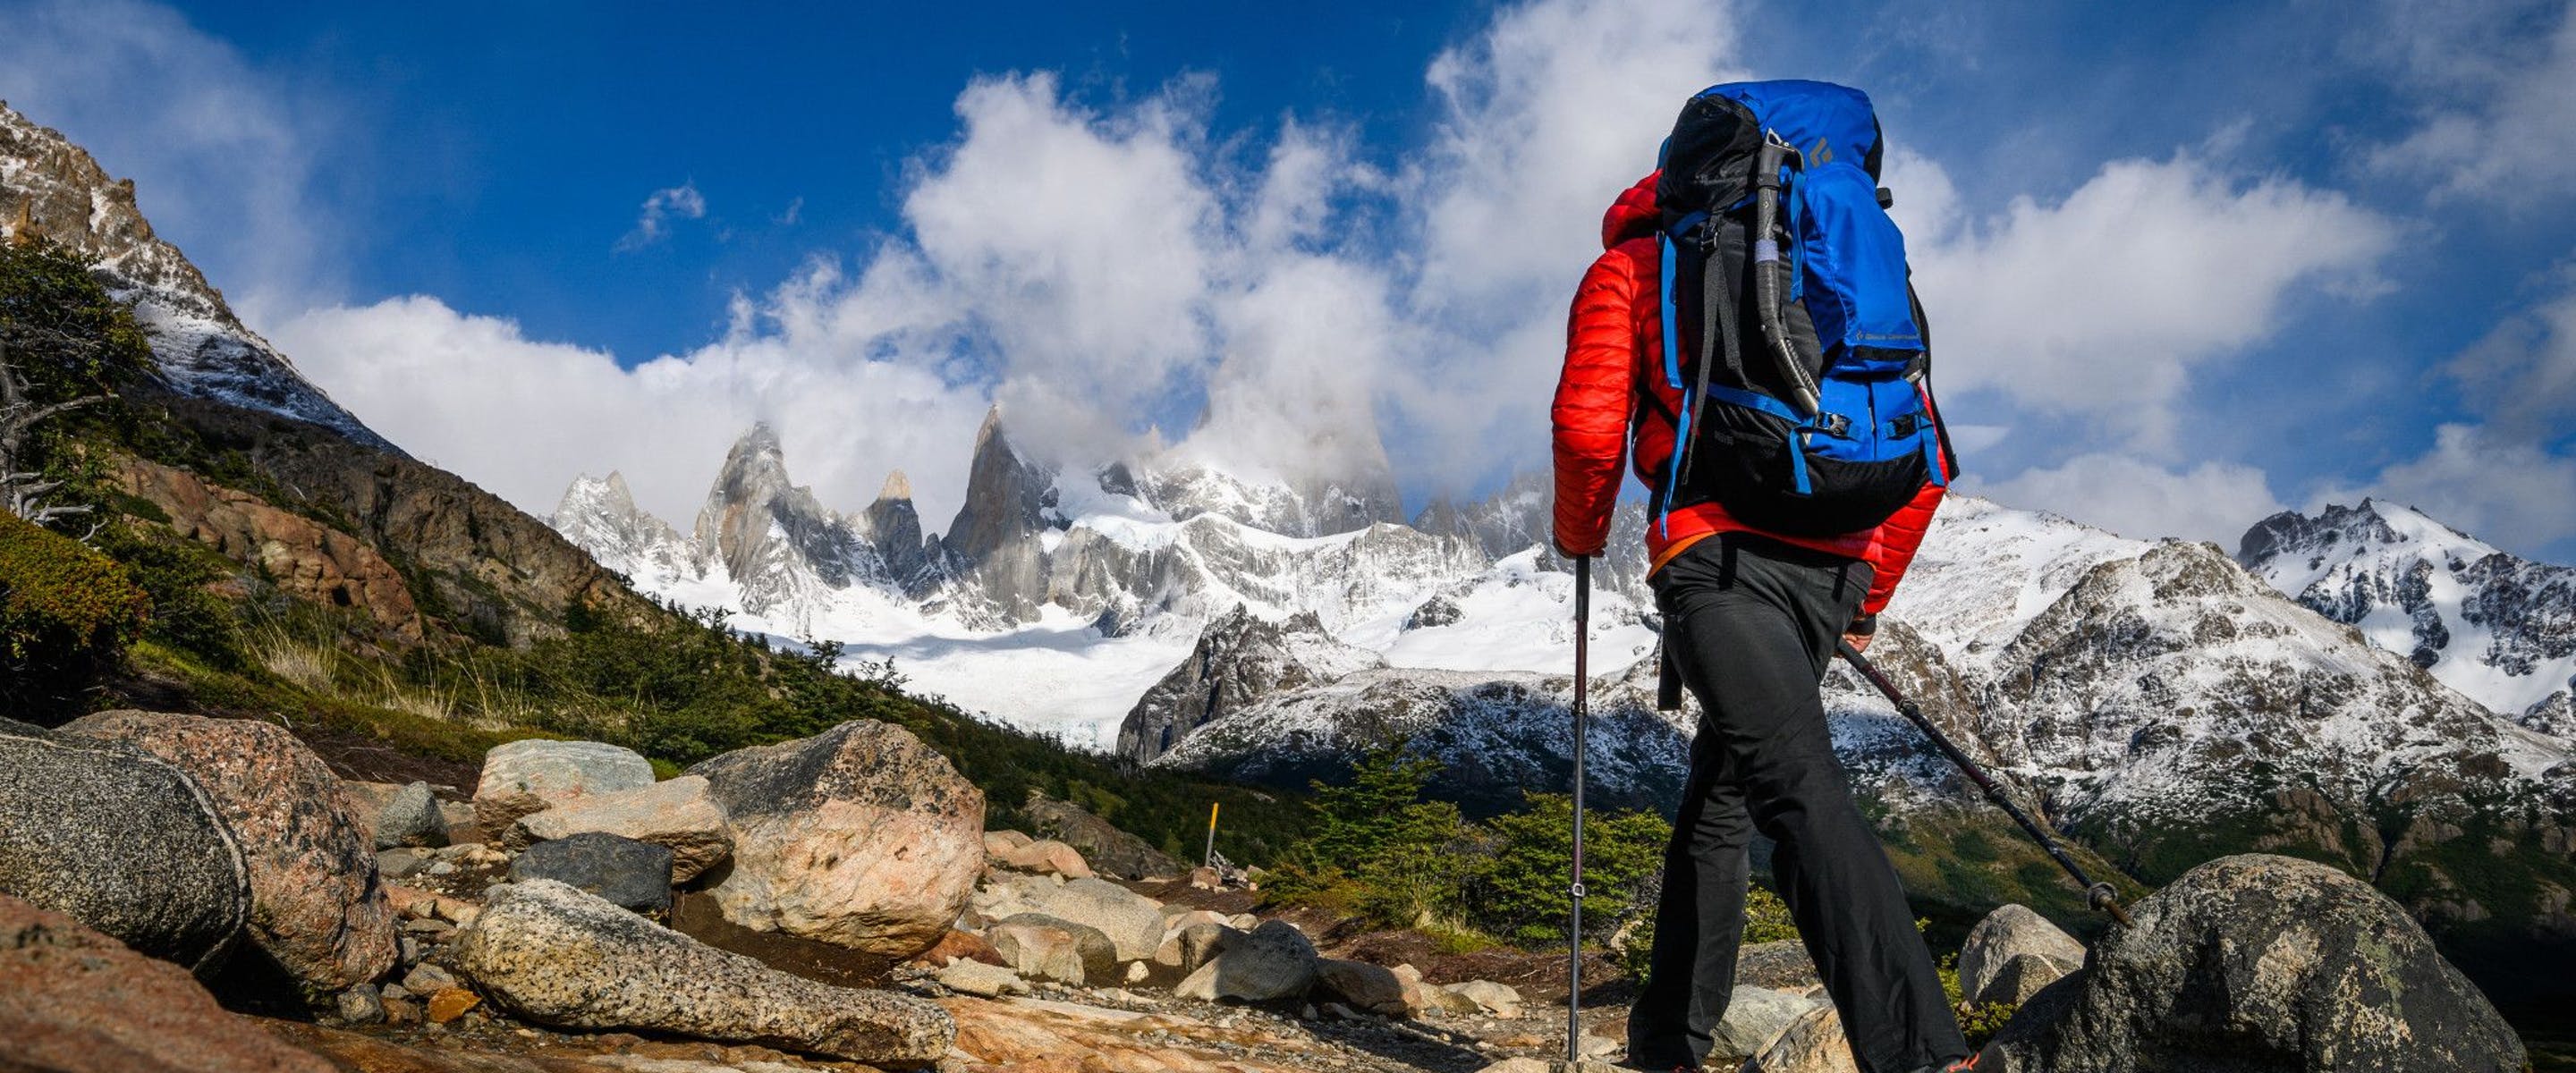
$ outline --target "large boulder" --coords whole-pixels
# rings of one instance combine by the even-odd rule
[[[2072,936],[2031,909],[2017,904],[2003,905],[1986,916],[1968,934],[1956,965],[1963,996],[1971,1003],[2018,1003],[2042,986],[2083,966],[2086,949]],[[2024,957],[2038,959],[2013,968],[2010,981],[2005,980],[2007,966]]]
[[[1180,864],[1145,841],[1078,806],[1032,790],[1024,809],[1041,833],[1050,835],[1078,851],[1087,865],[1096,872],[1121,879],[1178,876],[1184,871]]]
[[[325,990],[339,990],[376,979],[393,968],[398,955],[396,923],[379,880],[372,839],[338,779],[317,755],[283,728],[259,721],[128,711],[93,714],[66,725],[67,732],[133,744],[190,774],[235,834],[246,859],[253,903],[248,936],[252,946],[301,983]]]
[[[140,952],[206,973],[216,967],[249,921],[252,904],[248,864],[233,834],[203,789],[180,769],[138,750],[0,719],[0,894],[14,895],[37,907],[64,913]]]
[[[1162,903],[1106,880],[1050,880],[1042,875],[999,877],[971,896],[971,907],[991,920],[1025,913],[1042,913],[1094,927],[1118,946],[1118,961],[1137,962],[1151,958],[1171,931],[1162,913]]]
[[[634,751],[606,743],[530,740],[505,743],[487,752],[473,802],[476,820],[486,843],[502,844],[517,819],[574,799],[648,787],[656,781],[649,761]]]
[[[813,738],[727,752],[690,770],[708,779],[710,792],[728,816],[734,833],[734,862],[711,892],[726,919],[747,929],[781,932],[901,959],[934,946],[963,909],[984,866],[984,796],[943,758],[900,727],[862,719],[840,725]]]
[[[906,1068],[934,1063],[955,1043],[955,1023],[938,1007],[907,996],[835,987],[780,973],[748,957],[711,948],[559,882],[539,880],[494,887],[473,923],[460,932],[449,952],[455,966],[500,1007],[539,1024],[593,1031],[637,1030],[786,1048],[850,1061]]]
[[[181,967],[140,954],[62,914],[42,910],[20,899],[0,895],[0,1069],[76,1073],[332,1073],[333,1064],[278,1041],[253,1023],[222,1010],[210,994]]]
[[[2368,1073],[2431,1070],[2515,1073],[2528,1060],[2519,1038],[2478,991],[2436,952],[2423,929],[2393,902],[2366,884],[2324,865],[2267,854],[2223,858],[2193,869],[2132,908],[2133,926],[2114,929],[2095,945],[2086,972],[2053,985],[2034,999],[1998,1037],[2011,1068],[2072,1073],[2181,1069],[2234,1073],[2305,1070]]]
[[[673,881],[686,883],[730,857],[731,837],[725,813],[711,795],[705,777],[686,775],[644,787],[563,800],[546,810],[518,818],[506,843],[513,848],[584,833],[603,833],[666,847],[673,856]]]
[[[604,833],[586,832],[532,846],[512,861],[510,876],[514,882],[544,879],[565,883],[623,908],[644,912],[667,913],[672,905],[673,853],[664,847]]]
[[[1223,999],[1258,1001],[1303,997],[1317,980],[1319,959],[1315,949],[1304,934],[1285,921],[1270,920],[1246,934],[1230,938],[1210,960],[1189,975],[1174,991],[1179,997],[1207,1001]]]

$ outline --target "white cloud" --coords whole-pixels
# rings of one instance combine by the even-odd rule
[[[2343,196],[2279,177],[2237,182],[2194,156],[2111,162],[2063,200],[2048,205],[2024,195],[1994,217],[1957,217],[1950,179],[1934,164],[1899,153],[1891,160],[1890,186],[1923,199],[1919,212],[1900,196],[1914,268],[1933,328],[1936,362],[1947,389],[1988,388],[2039,412],[2083,418],[2141,450],[2164,452],[2196,366],[2253,348],[2285,327],[2290,300],[2310,289],[2352,298],[2378,286],[2370,272],[2396,243],[2397,225]]]
[[[690,180],[680,186],[655,190],[643,203],[634,229],[620,239],[615,248],[621,252],[629,252],[654,244],[667,236],[670,219],[676,218],[696,220],[704,218],[707,210],[706,200]]]
[[[2576,459],[2532,441],[2470,424],[2439,425],[2434,444],[2423,456],[2386,468],[2367,490],[2370,494],[2416,507],[2436,519],[2503,548],[2526,555],[2543,554],[2546,547],[2576,536]],[[2349,501],[2359,496],[2352,489],[2332,489],[2317,496],[2318,502]]]
[[[2052,468],[2035,468],[1998,482],[1963,477],[1960,490],[2018,507],[2043,509],[2135,538],[2177,537],[2214,542],[2232,553],[2246,528],[2283,508],[2262,471],[2234,463],[2204,462],[2184,470],[2169,469],[2137,458],[2099,453],[2078,456]]]
[[[1546,405],[1563,350],[1563,325],[1575,282],[1600,249],[1600,219],[1616,195],[1655,167],[1657,149],[1686,98],[1711,84],[1739,77],[1734,5],[1710,0],[1563,0],[1506,7],[1476,36],[1437,55],[1425,76],[1438,113],[1428,151],[1399,177],[1407,226],[1397,252],[1410,261],[1406,316],[1441,333],[1417,362],[1416,377],[1391,385],[1404,455],[1462,485],[1545,459]]]
[[[59,0],[13,7],[0,18],[0,95],[39,124],[54,127],[90,151],[111,175],[134,178],[140,206],[161,236],[179,245],[223,289],[244,319],[261,326],[271,310],[290,310],[331,293],[338,283],[328,264],[341,224],[329,207],[308,195],[316,170],[314,147],[332,143],[337,117],[252,67],[228,44],[201,31],[169,8],[126,0]]]
[[[2543,33],[2530,37],[2532,12],[2514,13],[2492,4],[2469,10],[2450,5],[2400,5],[2432,9],[2431,13],[2400,11],[2399,21],[2430,19],[2443,22],[2431,32],[2394,35],[2407,42],[2398,60],[2403,74],[2429,103],[2419,125],[2405,139],[2371,150],[2366,159],[2371,168],[2391,175],[2434,180],[2436,197],[2491,196],[2520,207],[2576,192],[2576,7],[2560,5],[2540,17]]]
[[[548,513],[573,475],[621,470],[643,507],[686,528],[731,442],[758,419],[778,427],[794,478],[813,486],[825,503],[851,510],[870,501],[889,468],[902,468],[912,478],[926,527],[941,530],[960,501],[973,434],[985,404],[979,392],[955,388],[916,364],[866,358],[864,348],[903,334],[902,324],[855,324],[899,304],[869,282],[838,290],[808,275],[760,308],[741,312],[758,327],[690,353],[623,368],[606,352],[526,338],[509,319],[459,314],[432,297],[399,298],[364,307],[319,309],[285,323],[273,336],[314,378],[391,440],[536,514]]]

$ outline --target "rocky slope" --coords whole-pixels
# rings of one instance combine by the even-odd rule
[[[173,245],[157,236],[138,206],[133,181],[114,179],[83,149],[0,102],[0,239],[14,236],[25,221],[43,237],[93,264],[97,273],[120,297],[134,301],[139,318],[154,331],[153,345],[165,381],[179,392],[312,422],[378,451],[400,452],[297,372],[289,360],[239,321],[220,293]]]
[[[2373,643],[2403,655],[2454,689],[2528,728],[2567,741],[2576,741],[2576,705],[2571,704],[2571,685],[2576,683],[2576,569],[2522,559],[2441,524],[2413,508],[2365,499],[2357,507],[2329,506],[2313,516],[2285,511],[2251,527],[2239,545],[2238,562],[2319,615],[2359,628]]]

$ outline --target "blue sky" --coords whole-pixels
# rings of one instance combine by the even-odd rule
[[[1,4],[0,97],[92,149],[112,173],[136,177],[145,211],[326,389],[400,443],[539,511],[575,472],[623,469],[649,508],[685,518],[732,437],[754,418],[779,422],[796,472],[830,502],[855,508],[895,466],[910,473],[934,529],[953,511],[975,420],[994,399],[1036,448],[1075,461],[1160,449],[1244,469],[1343,464],[1384,444],[1411,498],[1483,491],[1544,457],[1543,406],[1571,283],[1596,250],[1599,208],[1641,171],[1679,99],[1719,77],[1828,77],[1872,92],[1898,155],[1890,171],[1941,344],[1937,377],[1983,492],[2137,534],[2220,540],[2272,510],[2378,494],[2414,503],[2509,550],[2576,561],[2576,83],[2576,34],[2566,3],[1999,4],[1937,12],[1920,5],[1557,0],[1510,4],[1107,5],[831,6],[743,15],[632,5],[412,9],[356,5]]]

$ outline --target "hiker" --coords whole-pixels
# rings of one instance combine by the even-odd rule
[[[1667,708],[1686,685],[1703,712],[1665,866],[1649,979],[1628,1020],[1629,1065],[1659,1070],[1700,1068],[1733,988],[1754,832],[1777,841],[1771,870],[1836,1007],[1861,1070],[1878,1073],[1974,1068],[1894,871],[1833,753],[1818,688],[1839,639],[1864,648],[1927,527],[1953,466],[1930,405],[1927,332],[1906,283],[1901,244],[1876,185],[1881,136],[1865,95],[1821,82],[1766,82],[1713,87],[1686,104],[1658,169],[1619,195],[1603,220],[1603,247],[1573,299],[1566,355],[1553,406],[1555,549],[1571,559],[1602,554],[1628,453],[1649,493],[1650,580],[1662,618]]]

